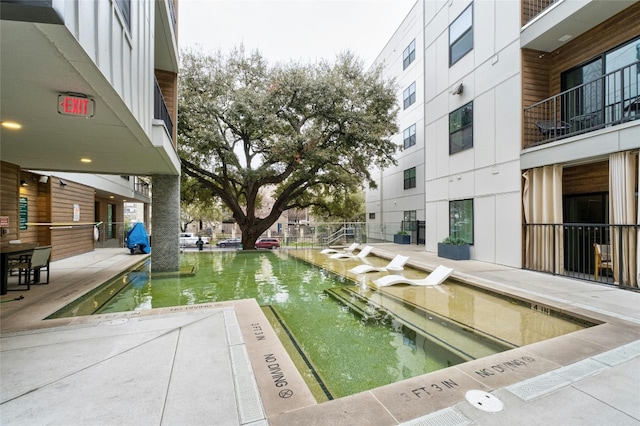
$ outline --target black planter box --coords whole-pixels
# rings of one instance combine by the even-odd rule
[[[394,234],[394,243],[399,244],[410,244],[411,242],[411,236],[409,235],[400,235],[396,234],[395,236]]]
[[[470,250],[468,244],[458,245],[446,244],[442,243],[438,243],[438,256],[454,260],[470,260]]]

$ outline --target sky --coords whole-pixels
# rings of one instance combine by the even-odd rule
[[[269,63],[297,61],[313,63],[321,59],[334,60],[337,54],[349,49],[362,59],[366,68],[371,65],[413,6],[417,0],[179,0],[179,49],[190,48],[200,49],[205,53],[212,53],[220,49],[225,53],[243,44],[246,51],[259,50]]]

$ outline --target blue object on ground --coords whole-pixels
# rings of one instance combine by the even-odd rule
[[[151,249],[150,247],[149,238],[143,223],[137,222],[131,229],[128,233],[127,238],[127,246],[129,249],[131,254],[146,254],[150,253]]]

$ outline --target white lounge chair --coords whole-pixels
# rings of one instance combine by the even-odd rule
[[[355,255],[352,253],[335,253],[330,255],[329,258],[334,259],[363,259],[372,251],[373,247],[368,245],[363,248],[363,249],[359,251],[357,255]]]
[[[333,249],[330,248],[321,250],[321,253],[324,254],[345,253],[350,253],[354,251],[359,245],[359,243],[353,243],[348,247],[344,249],[344,251]]]
[[[454,269],[440,265],[425,278],[416,280],[407,278],[400,275],[387,275],[373,281],[373,284],[377,287],[382,287],[397,284],[407,284],[421,286],[435,286],[440,284],[446,280],[452,273]]]
[[[389,263],[386,267],[379,267],[371,265],[358,265],[348,271],[354,274],[361,274],[369,272],[385,272],[389,269],[395,269],[402,268],[407,261],[409,260],[409,256],[396,255]]]

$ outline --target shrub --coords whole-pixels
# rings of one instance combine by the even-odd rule
[[[464,240],[464,239],[456,237],[449,236],[442,241],[443,244],[458,245],[465,245],[469,243]]]

